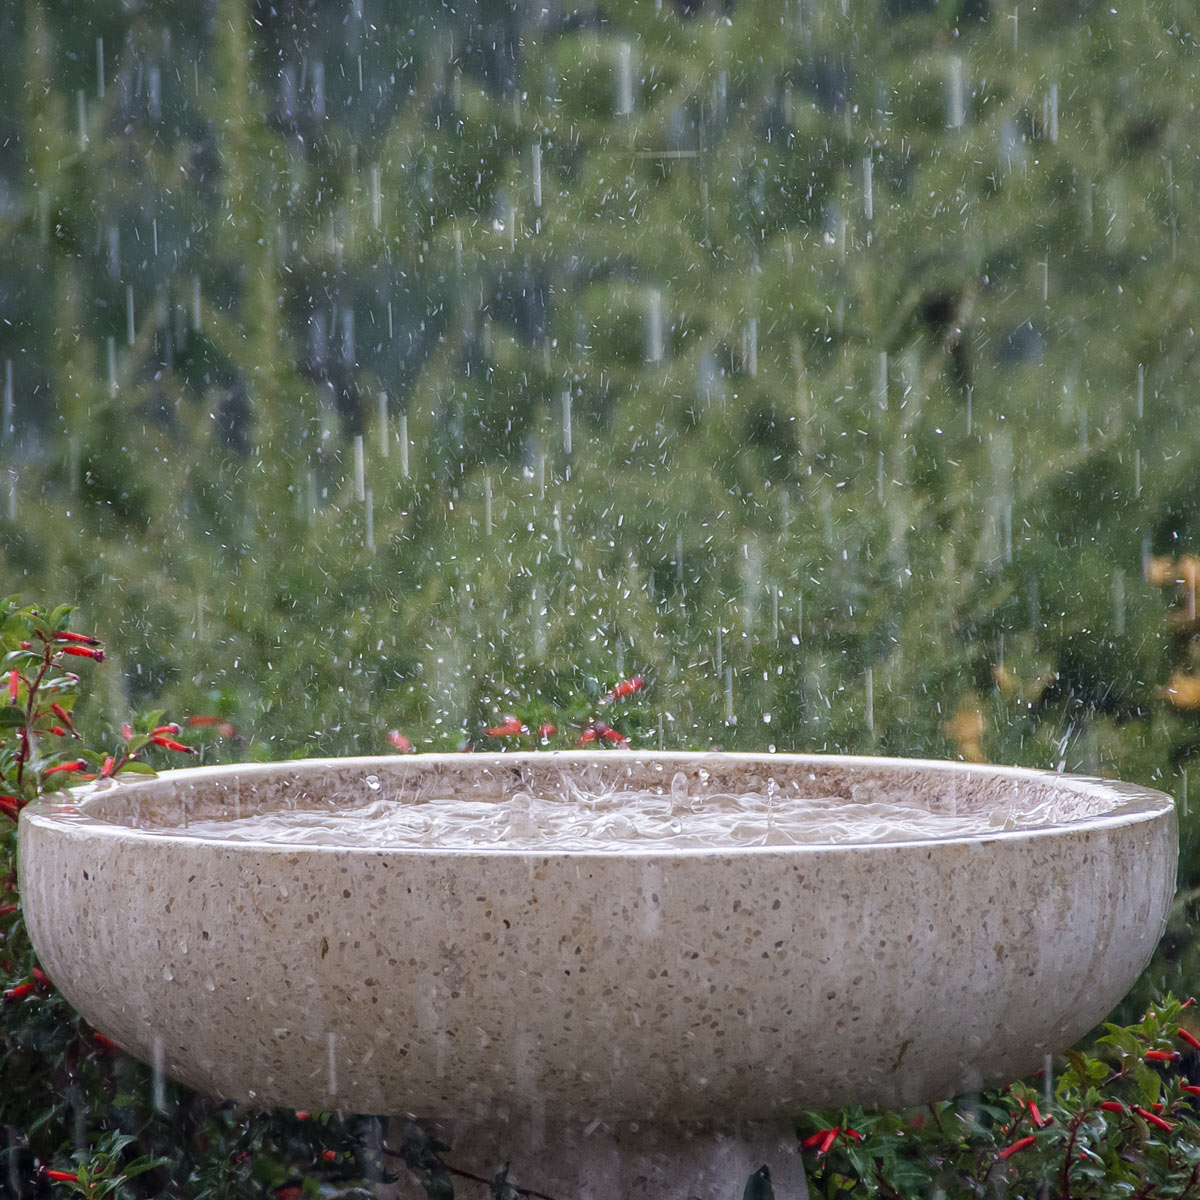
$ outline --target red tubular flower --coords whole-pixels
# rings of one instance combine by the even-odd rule
[[[102,644],[99,639],[89,635],[68,631],[59,631],[51,635],[51,640],[84,645],[94,647]]]
[[[1121,1103],[1117,1101],[1109,1101],[1101,1101],[1098,1106],[1101,1110],[1122,1114],[1126,1112],[1125,1106]]]
[[[110,778],[114,773],[116,764],[113,755],[107,755],[103,763],[99,775],[102,778]]]
[[[101,1033],[93,1032],[91,1036],[94,1044],[100,1050],[108,1052],[120,1052],[120,1047],[114,1042]]]
[[[1182,1090],[1192,1095],[1200,1095],[1200,1087],[1190,1084],[1181,1084],[1181,1090]]]
[[[125,741],[129,741],[132,740],[133,734],[132,726],[128,723],[124,723],[121,727],[121,733]]]
[[[557,732],[556,728],[552,723],[546,722],[539,727],[538,733],[540,738],[544,739],[548,739],[554,736]]]
[[[523,724],[513,715],[506,715],[501,725],[486,728],[484,732],[487,736],[495,738],[506,738],[523,736],[529,732],[528,727]]]
[[[578,743],[579,748],[597,742],[599,736],[595,728],[588,728],[583,731]]]
[[[58,1182],[79,1182],[77,1174],[68,1172],[49,1169],[43,1169],[44,1177],[51,1181]]]
[[[1041,1128],[1048,1123],[1048,1118],[1043,1117],[1038,1108],[1036,1102],[1030,1100],[1027,1105],[1030,1117],[1036,1127]]]
[[[639,675],[635,675],[616,684],[608,693],[609,702],[624,699],[644,689],[646,685],[645,677]]]
[[[8,683],[8,697],[10,703],[15,704],[17,700],[21,677],[18,669],[15,668],[10,671]]]
[[[839,1127],[835,1127],[827,1131],[823,1139],[818,1147],[818,1154],[821,1155],[827,1154],[832,1147],[838,1136],[841,1131]]]
[[[184,753],[195,753],[194,748],[180,742],[170,737],[163,735],[154,734],[150,739],[153,743],[169,750]]]
[[[401,752],[411,752],[413,748],[411,741],[398,730],[393,730],[388,733],[387,738],[390,744],[397,750]]]
[[[338,1154],[332,1149],[324,1149],[321,1153],[322,1159],[327,1162],[332,1162],[336,1160]]]
[[[18,904],[13,902],[7,902],[9,903],[0,904],[0,918],[10,915],[18,910]]]
[[[35,989],[33,983],[22,983],[14,986],[4,991],[0,997],[6,1002],[15,1002],[25,998],[34,993]]]
[[[50,706],[51,710],[67,728],[74,732],[73,721],[68,711],[58,702],[52,702]]]
[[[1140,1106],[1136,1106],[1135,1111],[1150,1123],[1165,1132],[1170,1132],[1175,1127],[1173,1123]]]
[[[997,1158],[1000,1160],[1005,1160],[1035,1144],[1037,1139],[1032,1135],[1027,1135],[1012,1143],[998,1152]]]
[[[296,1120],[303,1122],[311,1119],[311,1113],[306,1110],[296,1110],[295,1115]]]
[[[41,968],[34,966],[31,972],[35,986],[43,990],[49,990],[52,986],[50,979]]]
[[[62,737],[68,735],[68,731],[61,726],[56,725],[51,727],[49,731],[51,735]]]
[[[170,736],[178,735],[181,731],[180,725],[173,722],[156,727],[151,731],[152,735],[159,736],[163,735]]]
[[[1178,1060],[1181,1057],[1178,1051],[1172,1051],[1152,1049],[1145,1052],[1144,1057],[1148,1061],[1171,1062]]]
[[[61,645],[58,651],[64,654],[87,658],[99,662],[105,661],[105,653],[103,648],[71,644]]]
[[[19,813],[25,802],[17,797],[9,795],[0,795],[0,812],[14,821],[18,819]]]
[[[1195,1050],[1200,1050],[1200,1040],[1187,1029],[1180,1027],[1177,1032],[1179,1037]]]
[[[43,777],[47,777],[53,774],[64,772],[79,772],[87,770],[87,764],[84,760],[80,759],[59,764],[49,768],[43,772]]]
[[[827,1130],[818,1130],[818,1131],[804,1139],[801,1144],[803,1148],[813,1148],[817,1146],[822,1142],[829,1131]]]
[[[628,745],[628,739],[618,730],[601,722],[596,722],[595,727],[596,734],[601,740],[624,747]]]

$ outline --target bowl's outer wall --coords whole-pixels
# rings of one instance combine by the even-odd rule
[[[266,1105],[451,1115],[706,1119],[769,1117],[852,1100],[871,1106],[919,1102],[1028,1073],[1108,1014],[1142,971],[1163,928],[1175,883],[1177,831],[1170,807],[1123,823],[965,841],[654,856],[413,853],[217,844],[166,838],[99,837],[34,814],[21,825],[21,889],[29,931],[46,970],[86,1020],[141,1059],[162,1061],[178,1080],[210,1094]]]

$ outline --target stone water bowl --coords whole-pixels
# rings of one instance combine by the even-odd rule
[[[192,1088],[241,1103],[446,1118],[455,1147],[489,1173],[510,1157],[516,1182],[561,1196],[734,1195],[748,1172],[769,1161],[778,1197],[805,1194],[789,1120],[803,1109],[852,1101],[868,1106],[908,1105],[1027,1075],[1106,1016],[1141,973],[1163,929],[1176,878],[1177,828],[1171,798],[1139,786],[1028,770],[936,762],[779,754],[567,752],[534,754],[398,756],[196,768],[33,804],[20,817],[20,883],[28,929],[47,973],[94,1028]],[[897,840],[697,847],[629,844],[621,850],[273,844],[189,831],[198,821],[437,794],[508,805],[518,793],[562,799],[565,778],[599,793],[631,789],[666,797],[681,772],[691,797],[775,788],[827,800],[831,826],[864,802],[896,801],[929,810],[930,832]],[[985,822],[977,833],[953,833],[964,813]]]

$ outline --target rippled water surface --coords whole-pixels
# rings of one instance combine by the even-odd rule
[[[505,850],[610,850],[626,848],[712,848],[885,842],[988,834],[1008,829],[1056,825],[1091,815],[1094,806],[1054,802],[1001,804],[987,811],[960,811],[953,799],[935,798],[927,805],[889,792],[884,799],[866,785],[853,785],[848,796],[806,796],[799,782],[780,785],[769,779],[764,791],[739,793],[710,790],[678,771],[663,790],[584,791],[566,774],[558,786],[537,793],[514,791],[503,799],[437,792],[438,784],[391,791],[374,776],[366,776],[361,791],[334,796],[316,806],[186,821],[185,825],[148,830],[232,841],[365,847],[486,848]]]

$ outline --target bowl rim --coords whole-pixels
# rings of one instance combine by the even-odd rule
[[[325,757],[221,764],[174,769],[147,776],[55,792],[24,807],[20,820],[35,827],[137,843],[195,846],[203,844],[259,854],[345,854],[359,856],[398,855],[499,858],[517,860],[644,858],[671,859],[698,857],[828,854],[850,849],[880,853],[948,845],[983,845],[1121,828],[1175,816],[1175,801],[1163,791],[1132,783],[1042,769],[922,758],[740,751],[556,750]],[[968,778],[972,776],[1065,786],[1072,791],[1102,790],[1113,806],[1102,813],[1056,824],[891,840],[778,845],[681,847],[659,845],[577,849],[560,847],[507,849],[488,846],[381,846],[292,843],[190,835],[187,830],[143,829],[88,812],[118,790],[239,778],[251,781],[274,775],[346,769],[446,767],[466,773],[499,767],[518,767],[528,762],[584,766],[646,762],[702,767],[706,761],[763,766],[772,763],[798,768],[808,766],[867,771],[923,771],[936,778]]]

